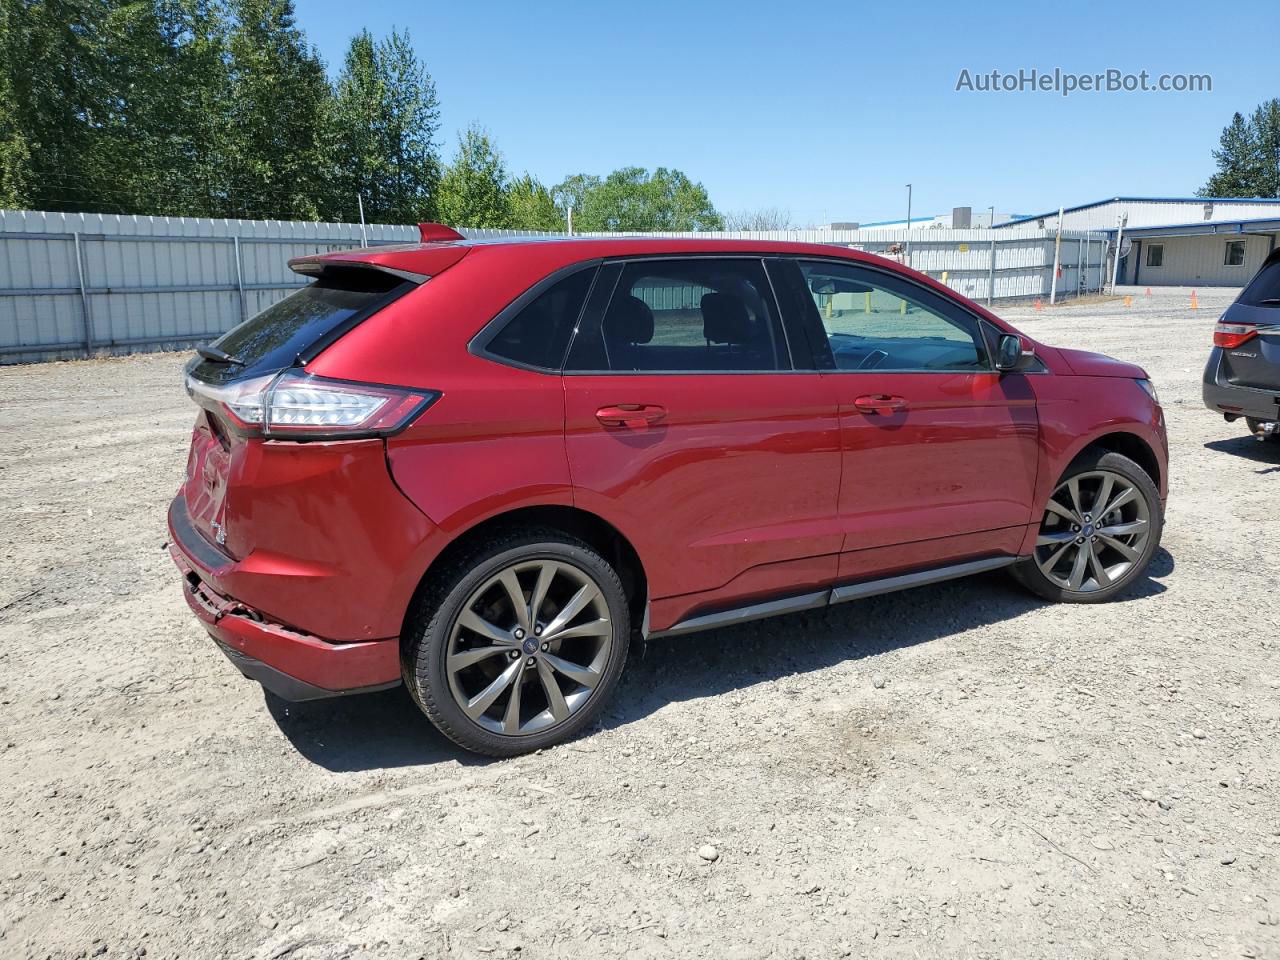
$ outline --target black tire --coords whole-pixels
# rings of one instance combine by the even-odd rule
[[[430,573],[430,584],[418,598],[409,617],[402,650],[402,675],[407,688],[423,712],[442,733],[467,750],[496,757],[510,757],[567,741],[592,723],[608,700],[625,666],[630,635],[629,605],[617,572],[592,547],[580,540],[550,528],[519,528],[475,543],[439,571]],[[565,720],[555,720],[550,692],[540,674],[545,666],[532,663],[540,657],[552,662],[544,644],[531,652],[503,647],[481,665],[450,673],[446,663],[452,643],[463,643],[457,636],[476,636],[476,649],[487,648],[486,636],[467,634],[457,619],[478,602],[473,595],[492,579],[515,567],[548,563],[564,575],[583,576],[600,590],[594,610],[606,606],[611,632],[600,637],[602,662],[593,684],[569,695],[580,699]],[[511,684],[527,691],[536,682],[535,693],[546,701],[545,718],[547,729],[510,735],[485,727],[499,721],[484,714],[478,720],[468,716],[458,698],[463,673],[474,670],[495,670],[509,666],[516,674],[490,710],[512,700]],[[517,583],[523,587],[530,582],[527,574],[517,574]],[[521,703],[515,705],[516,727],[520,726]],[[519,667],[528,652],[528,675]],[[536,700],[522,704],[527,709],[538,706]],[[537,587],[529,587],[529,607]],[[547,666],[548,675],[560,676]],[[580,581],[569,581],[568,590]]]
[[[1016,563],[1011,569],[1014,578],[1037,595],[1056,602],[1081,603],[1101,603],[1112,599],[1142,576],[1159,545],[1163,523],[1159,491],[1154,481],[1137,463],[1118,453],[1089,448],[1073,461],[1054,488],[1051,501],[1074,477],[1080,485],[1101,474],[1111,474],[1126,479],[1142,499],[1147,532],[1140,548],[1134,548],[1132,537],[1127,544],[1138,559],[1128,560],[1118,554],[1113,554],[1127,564],[1127,569],[1104,586],[1092,572],[1094,568],[1087,557],[1084,561],[1087,575],[1091,577],[1092,586],[1086,589],[1070,589],[1041,569],[1041,561],[1051,561],[1056,546],[1036,547],[1037,553]],[[1076,537],[1074,526],[1060,527],[1065,521],[1059,513],[1046,507],[1041,520],[1041,538],[1048,534],[1075,539],[1063,546],[1062,550],[1075,550],[1075,557],[1080,557],[1082,536]],[[1095,532],[1093,526],[1078,528],[1080,534]],[[1118,528],[1103,528],[1103,517],[1097,517],[1097,530]],[[1050,524],[1058,524],[1061,532],[1053,534]],[[1063,557],[1063,563],[1075,558]],[[1098,533],[1105,542],[1110,539]],[[1112,549],[1105,545],[1100,550]],[[1087,542],[1083,550],[1090,549]]]
[[[1251,434],[1256,437],[1261,433],[1262,425],[1264,421],[1254,418],[1246,417],[1246,423]],[[1264,442],[1273,443],[1273,444],[1280,443],[1280,432],[1275,432],[1263,437]]]

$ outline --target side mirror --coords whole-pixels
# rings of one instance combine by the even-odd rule
[[[1033,362],[1035,357],[1033,346],[1021,337],[1015,334],[1001,334],[998,340],[995,365],[997,370],[1004,372],[1016,372],[1029,368]]]

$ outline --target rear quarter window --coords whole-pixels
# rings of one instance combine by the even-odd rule
[[[497,358],[525,366],[558,371],[562,367],[569,341],[583,308],[596,272],[594,266],[577,271],[553,283],[518,310],[483,347],[483,351]]]
[[[1280,307],[1280,257],[1272,257],[1267,261],[1239,296],[1238,302],[1244,306]]]

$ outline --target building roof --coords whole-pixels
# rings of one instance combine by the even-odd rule
[[[1280,204],[1280,198],[1203,197],[1150,197],[1116,196],[1092,202],[1063,208],[1063,213],[1070,213],[1118,202],[1133,203],[1224,203],[1249,204]],[[1044,213],[1022,216],[999,225],[1006,226],[1057,216],[1058,210],[1052,210]]]

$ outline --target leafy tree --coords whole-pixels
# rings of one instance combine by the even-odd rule
[[[100,185],[88,179],[84,163],[93,150],[92,124],[102,114],[98,65],[95,55],[95,37],[109,9],[104,0],[0,0],[0,92],[0,161],[3,165],[3,191],[11,202],[62,209],[100,209]]]
[[[574,174],[552,188],[550,192],[556,207],[566,215],[568,210],[573,209],[575,218],[580,216],[587,194],[600,186],[602,182],[601,177],[585,174]]]
[[[557,232],[565,230],[565,220],[557,207],[549,190],[527,173],[511,182],[507,195],[509,210],[509,226],[518,229]]]
[[[454,159],[441,178],[438,196],[438,208],[441,219],[452,226],[490,228],[508,227],[510,220],[510,207],[507,194],[508,176],[502,156],[483,129],[473,125],[460,136]]]
[[[388,222],[413,222],[434,219],[440,167],[436,138],[439,128],[439,109],[434,82],[414,53],[407,33],[394,32],[378,45],[366,30],[351,40],[342,72],[336,84],[332,115],[332,140],[337,208],[346,219],[355,217],[357,193],[364,199],[366,219]]]
[[[223,182],[217,186],[227,215],[315,218],[321,212],[325,178],[322,132],[326,123],[331,93],[323,64],[295,24],[292,0],[232,0],[234,22],[228,39],[229,69],[227,129]]]
[[[1247,119],[1237,112],[1221,134],[1219,148],[1212,151],[1219,170],[1198,193],[1202,196],[1280,198],[1280,99],[1273,99],[1258,106]]]
[[[693,183],[683,172],[659,167],[651,174],[643,168],[627,167],[615,171],[598,183],[584,189],[580,210],[575,210],[575,229],[591,231],[688,231],[721,229],[724,221],[711,203],[705,188],[699,183]]]

